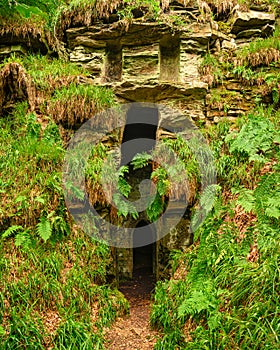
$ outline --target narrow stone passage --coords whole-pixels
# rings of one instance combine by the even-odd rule
[[[133,280],[120,284],[119,290],[125,295],[130,304],[130,315],[124,317],[117,320],[115,324],[106,332],[106,349],[111,350],[146,350],[153,349],[157,339],[159,338],[159,333],[156,331],[151,329],[149,325],[149,319],[151,304],[151,293],[153,290],[155,284],[155,280],[153,276],[148,274],[146,268],[140,268],[135,271]]]

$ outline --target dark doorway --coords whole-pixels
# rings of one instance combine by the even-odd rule
[[[158,121],[159,117],[157,108],[149,107],[143,107],[140,105],[134,105],[128,110],[127,114],[126,125],[124,131],[121,149],[122,158],[121,161],[121,166],[129,163],[137,153],[141,153],[145,152],[150,153],[154,147],[156,142],[156,134],[158,125]],[[138,139],[147,139],[142,141]]]
[[[156,243],[152,243],[144,246],[138,247],[133,248],[133,276],[132,280],[121,282],[118,289],[122,292],[132,305],[136,305],[140,302],[141,304],[145,299],[148,303],[150,300],[150,295],[154,288],[156,280],[154,271],[156,267]],[[148,236],[154,236],[155,234],[151,229],[147,227],[148,223],[143,220],[138,223],[136,227],[146,228],[145,233],[144,234]],[[136,230],[133,236],[133,243],[137,245],[141,240],[137,235]],[[143,232],[143,231],[139,233],[143,234]]]
[[[155,266],[155,243],[153,243],[138,247],[142,242],[155,241],[154,233],[149,226],[147,222],[142,220],[137,224],[136,228],[142,228],[141,232],[135,231],[133,235],[133,277],[140,275],[153,275]]]

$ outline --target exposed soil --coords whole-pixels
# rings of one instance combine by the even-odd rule
[[[111,329],[108,329],[106,333],[106,348],[109,350],[144,350],[153,349],[159,334],[157,331],[151,329],[149,323],[149,319],[151,303],[151,294],[154,287],[155,281],[152,275],[147,274],[147,270],[144,268],[138,268],[135,273],[133,280],[120,284],[119,290],[125,295],[130,304],[130,315],[126,316],[123,318],[118,319]]]

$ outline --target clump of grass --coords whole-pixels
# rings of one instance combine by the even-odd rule
[[[216,86],[217,84],[222,82],[223,77],[223,73],[222,66],[217,57],[208,53],[203,57],[203,59],[199,68],[199,71],[202,77],[201,79],[205,82],[209,84],[209,86]]]
[[[85,69],[70,62],[62,59],[58,59],[50,58],[46,56],[38,55],[28,55],[24,57],[18,58],[13,56],[5,60],[2,66],[3,68],[8,64],[16,63],[22,66],[30,77],[37,90],[43,91],[46,96],[52,93],[55,89],[63,86],[67,86],[74,81],[79,82],[79,79],[85,78],[89,73]]]
[[[65,30],[71,27],[82,26],[89,26],[97,19],[108,18],[110,14],[112,14],[122,2],[122,0],[107,1],[97,0],[73,0],[69,3],[59,7],[54,20],[55,32],[56,35],[61,38]]]
[[[229,91],[225,89],[218,89],[214,90],[214,88],[211,93],[211,95],[208,102],[208,107],[212,109],[218,109],[219,111],[223,110],[226,112],[232,105],[234,103],[238,102],[238,100],[241,100],[241,96],[235,91]]]
[[[84,84],[87,79],[88,72],[82,68],[72,63],[57,59],[51,59],[44,56],[32,56],[31,55],[21,58],[11,57],[4,62],[0,67],[0,90],[1,92],[0,105],[6,114],[11,113],[16,103],[20,101],[28,101],[29,106],[31,111],[35,111],[36,113],[44,118],[46,117],[46,102],[48,102],[56,89],[67,88],[71,83]]]
[[[220,0],[208,0],[206,1],[211,10],[213,14],[215,19],[220,20],[227,20],[231,14],[233,10],[239,2],[238,0],[228,0],[224,1]]]
[[[89,119],[94,116],[104,108],[111,107],[114,103],[114,96],[111,90],[101,87],[90,85],[79,85],[72,83],[67,88],[63,88],[55,91],[53,98],[50,101],[48,108],[48,112],[57,123],[61,124],[70,129],[78,126]]]
[[[279,42],[280,35],[280,31],[277,27],[273,35],[273,36],[263,39],[256,39],[250,42],[249,45],[244,47],[237,51],[235,65],[238,66],[245,65],[243,66],[251,67],[268,66],[272,63],[279,62],[280,56],[280,40]]]
[[[16,37],[25,39],[25,43],[30,50],[34,52],[41,50],[42,53],[50,53],[54,48],[55,50],[56,42],[49,25],[52,12],[55,7],[51,6],[51,1],[48,2],[49,8],[44,7],[43,12],[38,6],[38,2],[29,4],[13,2],[11,2],[0,5],[0,12],[2,15],[0,29],[0,34],[9,37]],[[40,47],[38,49],[38,42]]]
[[[11,110],[12,108],[17,102],[28,101],[31,108],[34,108],[35,96],[34,86],[32,86],[30,78],[23,68],[18,62],[12,62],[5,65],[0,72],[0,108],[4,111]]]

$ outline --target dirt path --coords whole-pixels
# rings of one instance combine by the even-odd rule
[[[159,335],[155,330],[150,329],[149,324],[149,319],[151,304],[150,300],[151,298],[151,292],[154,287],[154,281],[152,277],[144,274],[141,270],[139,270],[133,281],[121,284],[119,290],[123,293],[130,303],[130,315],[123,318],[118,319],[111,329],[108,329],[106,335],[106,349],[111,350],[149,350],[153,348]]]

